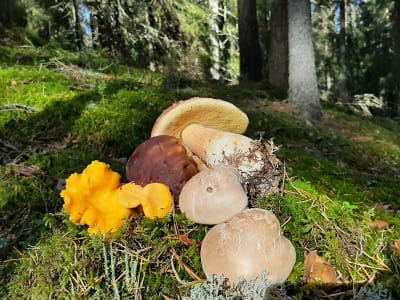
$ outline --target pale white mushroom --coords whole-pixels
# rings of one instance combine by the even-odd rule
[[[164,134],[175,136],[182,139],[183,144],[209,167],[215,167],[219,165],[232,166],[238,170],[249,195],[253,198],[265,196],[278,191],[278,186],[283,173],[280,161],[274,154],[274,146],[270,143],[253,140],[241,134],[246,131],[248,124],[247,115],[231,103],[222,100],[209,98],[193,98],[176,103],[161,114],[153,126],[152,136]],[[200,165],[199,169],[204,169]]]
[[[248,280],[256,278],[265,272],[267,273],[266,279],[272,284],[281,284],[285,282],[292,270],[296,260],[296,255],[294,247],[289,240],[282,235],[279,222],[275,215],[271,211],[253,208],[245,210],[231,218],[227,222],[216,225],[207,233],[202,243],[201,250],[201,261],[203,269],[208,278],[214,275],[226,277],[230,285],[234,285],[241,280]]]
[[[212,225],[224,222],[246,208],[248,204],[247,194],[242,187],[239,175],[237,171],[230,167],[220,166],[213,169],[206,169],[193,176],[184,186],[179,197],[179,208],[185,214],[188,219],[201,224],[207,224]]]

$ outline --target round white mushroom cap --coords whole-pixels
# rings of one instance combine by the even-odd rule
[[[245,210],[231,218],[227,222],[216,225],[208,232],[202,243],[201,252],[201,259],[203,270],[208,277],[215,275],[227,277],[230,285],[234,285],[243,279],[246,280],[253,279],[259,276],[265,271],[267,274],[266,279],[272,284],[280,284],[285,282],[292,270],[296,260],[296,255],[295,250],[290,241],[281,234],[279,221],[273,213],[267,210],[254,208]]]
[[[240,181],[240,177],[237,171],[231,167],[220,166],[215,168],[203,170],[191,178],[184,186],[179,197],[179,208],[185,214],[188,219],[201,224],[207,224],[212,225],[224,222],[246,208],[248,204],[248,200],[247,195],[242,186]]]

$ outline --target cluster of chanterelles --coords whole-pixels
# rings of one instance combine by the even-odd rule
[[[120,187],[115,201],[125,209],[139,206],[150,207],[148,215],[152,217],[161,217],[167,215],[172,208],[171,201],[161,187],[168,187],[178,209],[185,214],[188,219],[201,224],[216,225],[207,234],[202,244],[201,255],[203,269],[207,276],[220,275],[227,277],[231,285],[239,280],[256,277],[265,271],[268,279],[272,284],[284,282],[290,274],[296,259],[294,247],[281,233],[278,220],[269,210],[248,209],[248,199],[263,197],[278,191],[279,183],[283,173],[281,164],[274,154],[274,147],[272,143],[251,139],[243,135],[248,125],[247,115],[231,103],[222,100],[207,98],[192,98],[174,104],[163,112],[155,122],[149,139],[137,147],[130,157],[126,167],[127,177],[131,182]],[[156,191],[162,190],[164,194],[151,197],[151,190],[143,191],[154,183],[158,184]],[[74,221],[83,222],[75,214]],[[68,199],[68,193],[64,191],[64,199]],[[162,203],[157,203],[157,198],[164,199]],[[123,209],[122,216],[130,215]],[[96,224],[90,224],[93,232]],[[65,209],[69,206],[66,200]]]

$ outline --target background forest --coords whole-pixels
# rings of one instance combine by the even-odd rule
[[[202,1],[109,1],[105,0],[91,1],[46,1],[24,0],[18,1],[4,0],[0,5],[0,23],[3,29],[13,27],[23,28],[26,40],[35,46],[60,47],[67,50],[85,52],[89,57],[91,52],[112,57],[116,61],[153,70],[176,72],[187,75],[191,78],[210,79],[225,83],[236,83],[240,77],[243,82],[265,80],[272,87],[285,93],[288,87],[288,36],[287,1],[224,1],[220,0]],[[399,4],[395,1],[370,1],[353,0],[333,1],[312,1],[311,6],[312,29],[319,88],[324,98],[336,102],[352,102],[355,95],[371,94],[383,101],[385,116],[398,117],[400,46]],[[241,67],[239,67],[240,32],[242,34]]]
[[[400,133],[400,1],[358,0],[140,0],[1,0],[0,8],[0,298],[11,299],[381,299],[399,299],[400,267]],[[279,149],[277,156],[285,165],[285,177],[281,194],[255,201],[251,206],[273,210],[279,219],[284,233],[296,246],[297,262],[286,285],[278,289],[246,285],[233,291],[217,282],[206,283],[199,256],[200,244],[209,227],[188,222],[179,212],[161,220],[134,219],[115,236],[105,238],[88,235],[86,229],[69,222],[59,194],[64,179],[74,172],[80,172],[94,159],[105,161],[124,177],[126,159],[138,145],[148,138],[154,122],[160,113],[174,102],[196,96],[220,98],[236,104],[250,117],[250,127],[245,134],[253,138],[273,138]],[[323,261],[319,270],[325,275],[333,270],[334,280],[314,282],[304,258],[315,250]]]

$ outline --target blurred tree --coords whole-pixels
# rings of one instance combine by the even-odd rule
[[[288,20],[287,7],[288,3],[287,0],[273,0],[271,9],[270,32],[270,38],[267,68],[267,79],[270,86],[282,92],[286,93],[288,89]]]
[[[347,74],[347,56],[346,52],[347,46],[347,39],[348,17],[348,0],[339,0],[336,4],[336,9],[339,13],[339,17],[337,23],[339,33],[337,39],[337,55],[338,59],[337,60],[339,67],[339,74],[336,83],[334,87],[334,96],[335,100],[345,103],[351,102],[351,96],[348,89]]]
[[[400,1],[395,1],[391,16],[392,22],[392,28],[391,32],[392,38],[392,49],[391,53],[392,67],[390,77],[390,93],[388,93],[387,99],[390,116],[398,118],[400,117]]]
[[[9,29],[15,26],[20,26],[22,27],[26,25],[26,13],[24,8],[19,1],[13,0],[0,0],[0,31],[3,31],[5,29]]]
[[[250,82],[256,82],[262,79],[261,72],[262,61],[261,52],[259,41],[256,5],[256,0],[238,0],[238,19],[239,41],[240,65],[240,76],[239,80],[242,85]]]
[[[317,82],[315,62],[311,31],[310,4],[310,0],[288,0],[288,28],[289,62],[289,99],[291,104],[299,115],[305,120],[311,123],[322,117],[322,110]]]
[[[214,80],[220,80],[221,76],[220,71],[220,44],[219,39],[221,18],[220,11],[220,0],[209,0],[210,16],[210,46],[211,62],[212,60],[210,71],[211,78]]]
[[[39,14],[31,15],[31,18],[37,18],[41,19],[40,21],[30,20],[30,24],[35,23],[42,26],[38,30],[42,37],[50,41],[56,42],[68,49],[81,49],[83,44],[83,34],[80,17],[79,16],[79,10],[80,0],[74,0],[70,1],[66,0],[37,0],[37,3],[41,10],[36,10]],[[40,14],[47,14],[46,18],[40,15]]]

